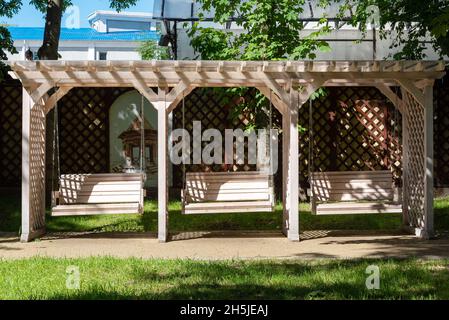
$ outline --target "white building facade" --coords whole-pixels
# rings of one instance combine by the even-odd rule
[[[400,50],[400,48],[390,49],[392,42],[390,39],[382,39],[377,31],[370,25],[364,38],[359,29],[346,23],[340,19],[337,27],[332,17],[337,17],[339,12],[339,4],[337,3],[324,9],[318,5],[319,0],[307,0],[304,6],[304,12],[300,14],[299,19],[303,19],[306,25],[301,34],[306,36],[317,29],[318,20],[325,15],[328,19],[333,31],[322,38],[328,42],[331,47],[332,51],[328,52],[316,52],[317,55],[316,60],[379,60],[390,59],[392,55]],[[197,58],[199,53],[195,53],[190,44],[190,40],[186,33],[187,29],[183,26],[187,22],[198,21],[200,11],[206,20],[213,18],[215,12],[204,12],[199,4],[191,0],[154,0],[153,18],[162,22],[162,33],[171,35],[176,37],[177,41],[176,47],[178,60]],[[242,32],[242,28],[231,22],[223,25],[214,23],[209,21],[203,21],[199,23],[203,27],[211,27],[219,29],[226,29],[233,32],[238,33]],[[440,58],[432,48],[429,42],[426,46],[428,48],[425,52],[427,60],[437,60]]]

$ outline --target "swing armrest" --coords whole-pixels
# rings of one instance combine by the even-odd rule
[[[59,205],[60,201],[58,200],[61,198],[60,195],[60,191],[52,191],[51,193],[52,205]]]
[[[184,204],[185,204],[185,190],[183,187],[181,190],[181,203]]]

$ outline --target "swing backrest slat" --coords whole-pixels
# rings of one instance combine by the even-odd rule
[[[142,203],[143,195],[142,189],[143,187],[143,181],[142,174],[127,173],[125,174],[71,174],[61,175],[59,198],[60,204],[82,204],[105,203]]]
[[[366,171],[322,172],[311,172],[311,181],[312,195],[315,201],[321,202],[332,201],[346,201],[369,200],[377,200],[382,201],[389,200],[393,200],[395,196],[395,190],[393,184],[393,177],[391,171],[387,170],[379,171]]]
[[[185,201],[188,203],[196,202],[219,201],[270,201],[272,192],[271,180],[268,174],[257,172],[227,172],[223,173],[215,172],[186,173]]]

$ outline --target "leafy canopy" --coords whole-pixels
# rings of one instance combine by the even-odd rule
[[[390,49],[397,51],[396,53],[389,55],[396,59],[420,60],[426,57],[425,51],[426,47],[425,39],[429,38],[433,48],[441,57],[449,55],[449,0],[422,0],[422,1],[410,0],[326,0],[327,4],[334,2],[341,2],[340,11],[342,15],[349,11],[353,13],[352,20],[352,25],[360,27],[362,31],[366,31],[370,16],[369,6],[377,6],[379,10],[379,22],[380,34],[383,39],[391,39],[393,42]]]
[[[200,13],[200,21],[192,25],[188,31],[192,46],[201,58],[205,60],[252,60],[315,59],[317,51],[330,52],[329,44],[318,37],[328,33],[332,30],[326,23],[326,19],[322,18],[318,27],[312,32],[306,35],[301,33],[306,25],[299,18],[308,2],[304,0],[207,0],[197,0],[202,6],[203,13]],[[270,103],[261,93],[254,89],[242,87],[243,88],[223,89],[219,88],[215,89],[216,94],[220,96],[223,101],[228,101],[232,107],[229,118],[234,119],[243,114],[247,115],[246,129],[251,130],[264,127],[269,123],[268,112],[270,108]],[[214,12],[213,22],[223,25],[233,22],[233,30],[208,27],[202,22],[206,12]],[[236,33],[235,26],[242,30]],[[254,95],[254,99],[244,98]],[[241,96],[236,104],[236,96]],[[273,123],[276,128],[280,124]]]
[[[149,41],[143,41],[138,49],[142,59],[145,60],[150,60],[154,59],[159,60],[167,60],[171,59],[169,49],[170,48],[166,47],[159,46],[157,42],[152,40],[147,40]]]
[[[1,25],[0,28],[0,60],[6,60],[7,58],[6,52],[17,53],[17,51],[13,44],[13,40],[11,38],[11,34],[5,26]],[[21,7],[21,0],[0,0],[0,17],[4,17],[11,18],[18,13]]]
[[[121,11],[135,5],[139,0],[110,0],[110,8],[119,11]],[[47,11],[48,0],[30,0],[30,4],[34,5],[36,9],[43,13],[46,13]],[[74,1],[70,0],[63,0],[62,2],[63,6],[63,10],[64,10],[72,5],[76,5],[76,1],[74,4]],[[22,1],[18,1],[16,2],[20,2]]]
[[[328,33],[331,28],[326,25],[326,21],[323,17],[319,28],[307,35],[300,35],[306,24],[298,19],[306,4],[306,0],[249,0],[245,1],[237,0],[198,0],[204,10],[200,14],[200,22],[194,23],[192,27],[188,30],[188,34],[191,39],[191,43],[196,52],[200,54],[202,59],[213,60],[228,60],[232,59],[245,60],[251,60],[310,59],[315,59],[317,50],[329,51],[330,47],[325,41],[319,40],[318,36]],[[205,12],[214,12],[213,22],[224,25],[232,19],[243,32],[234,32],[228,29],[218,29],[203,26],[201,22]]]

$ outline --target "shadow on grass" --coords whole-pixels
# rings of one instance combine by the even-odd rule
[[[98,283],[92,283],[80,292],[71,294],[61,293],[50,296],[49,299],[211,299],[407,299],[423,298],[428,299],[449,297],[449,276],[447,260],[440,266],[432,268],[418,262],[394,260],[352,260],[350,261],[330,261],[312,264],[285,261],[279,262],[247,262],[243,261],[221,262],[197,262],[187,261],[183,263],[172,261],[171,268],[164,268],[165,264],[149,267],[141,263],[134,267],[124,288],[116,288]],[[365,268],[372,264],[379,265],[382,275],[380,290],[367,290],[365,285],[366,277]]]
[[[21,204],[20,199],[20,195],[17,193],[10,192],[6,192],[0,195],[0,231],[7,232],[11,232],[18,233],[20,229],[21,223],[21,210],[20,206]]]
[[[181,205],[179,201],[171,201],[169,205],[169,230],[179,232],[204,230],[208,231],[229,230],[245,230],[280,231],[282,224],[282,209],[280,204],[273,213],[244,213],[201,215],[181,215]],[[47,231],[52,232],[83,232],[87,231],[106,232],[157,232],[157,201],[145,201],[145,213],[141,215],[111,215],[72,217],[51,217],[47,211]],[[301,231],[318,230],[400,230],[402,223],[401,214],[346,215],[318,216],[310,214],[308,203],[300,205],[300,225]],[[18,232],[20,228],[20,195],[0,195],[0,231]],[[435,201],[435,230],[449,230],[449,198],[442,198]]]

